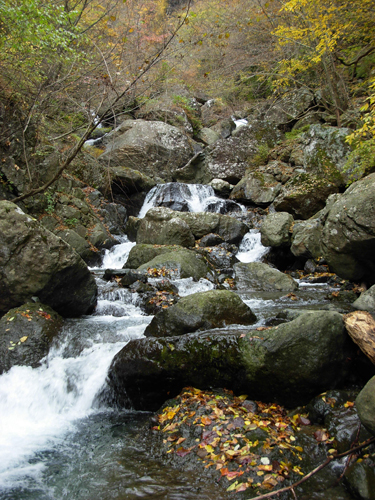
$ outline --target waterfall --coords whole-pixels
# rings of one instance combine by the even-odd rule
[[[180,211],[199,212],[212,211],[210,212],[224,213],[227,211],[238,211],[240,212],[246,210],[241,205],[235,202],[217,197],[212,187],[207,185],[197,184],[169,183],[164,184],[159,184],[150,190],[139,213],[139,217],[142,219],[150,208],[161,206],[168,207],[174,210]]]

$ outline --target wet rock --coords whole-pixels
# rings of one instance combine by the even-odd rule
[[[219,235],[214,233],[210,233],[202,238],[199,242],[199,246],[202,247],[210,247],[218,245],[219,245],[224,242],[223,241],[222,237]]]
[[[375,484],[374,463],[369,461],[364,462],[356,462],[349,468],[345,476],[345,483],[350,491],[357,499],[364,500],[375,500]]]
[[[252,171],[246,173],[239,183],[234,187],[231,193],[230,199],[249,204],[253,204],[264,207],[269,205],[273,202],[280,192],[281,188],[281,184],[275,180],[273,176],[269,174],[258,172],[250,172]]]
[[[234,267],[232,266],[239,261],[235,255],[239,249],[235,245],[231,245],[227,243],[222,243],[222,244],[209,248],[204,248],[197,251],[206,257],[208,262],[216,269],[221,269],[225,270]]]
[[[145,331],[145,337],[164,337],[182,335],[199,330],[205,330],[213,328],[219,328],[231,324],[243,324],[248,325],[254,323],[256,319],[250,308],[234,293],[226,290],[211,290],[211,291],[196,293],[183,298],[175,305],[158,313],[147,327]]]
[[[14,365],[36,367],[40,365],[40,361],[47,355],[53,338],[59,333],[63,323],[63,319],[54,311],[50,307],[40,303],[29,302],[19,307],[9,310],[0,320],[0,373],[7,371]]]
[[[363,425],[368,429],[371,434],[375,435],[375,377],[372,377],[369,381],[364,387],[359,394],[356,400],[356,406],[358,413],[360,419]]]
[[[128,237],[131,242],[135,242],[137,237],[137,233],[142,220],[143,219],[137,218],[139,217],[130,216],[126,224],[125,229],[125,233]]]
[[[165,274],[167,277],[184,278],[193,277],[194,280],[198,280],[208,275],[209,269],[202,256],[191,250],[185,249],[180,250],[175,250],[171,252],[158,255],[151,260],[138,267],[139,272],[140,271],[154,270],[156,276]]]
[[[363,179],[352,184],[343,195],[338,198],[336,202],[331,205],[322,232],[322,244],[323,256],[334,272],[344,279],[355,280],[365,279],[370,284],[375,283],[375,262],[373,257],[375,250],[375,174],[371,174]]]
[[[125,120],[122,124],[105,137],[104,142],[106,149],[99,159],[103,162],[107,162],[109,158],[118,165],[136,170],[151,177],[155,177],[155,171],[161,180],[172,181],[173,173],[180,167],[184,166],[194,154],[193,142],[179,129],[170,125],[157,121],[135,120]]]
[[[282,212],[277,213],[271,213],[265,218],[260,229],[261,235],[261,241],[264,246],[278,247],[285,246],[290,246],[291,237],[291,233],[290,231],[294,221],[292,216],[288,213]]]
[[[32,297],[37,296],[43,302],[65,317],[73,317],[90,312],[96,304],[97,288],[95,281],[85,263],[69,245],[46,229],[35,220],[21,211],[17,205],[3,200],[0,204],[0,231],[3,236],[0,242],[0,313],[6,313],[10,308],[19,306]]]
[[[251,263],[238,263],[234,265],[235,277],[235,282],[238,290],[243,291],[287,291],[285,292],[295,291],[298,287],[298,283],[289,276],[265,264],[258,262],[253,262]]]

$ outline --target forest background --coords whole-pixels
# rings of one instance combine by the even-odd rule
[[[375,169],[375,6],[373,0],[293,0],[285,2],[277,0],[87,0],[60,0],[52,3],[44,0],[0,0],[0,147],[3,163],[16,146],[18,151],[17,164],[27,171],[31,188],[22,198],[42,192],[50,186],[75,157],[88,137],[92,137],[99,122],[117,124],[125,116],[168,93],[173,101],[184,108],[196,129],[200,126],[189,101],[180,90],[185,88],[193,95],[216,99],[228,115],[245,116],[254,104],[303,87],[313,90],[331,117],[331,124],[341,126],[349,111],[354,118],[348,138],[365,172]],[[47,182],[34,177],[42,160],[54,153],[58,155],[59,168]]]

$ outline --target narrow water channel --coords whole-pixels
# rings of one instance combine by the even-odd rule
[[[138,412],[113,410],[99,403],[97,397],[104,385],[108,368],[115,354],[131,339],[141,337],[152,317],[144,315],[136,305],[137,295],[101,279],[102,271],[95,271],[99,289],[98,307],[93,315],[77,319],[66,320],[61,334],[41,366],[35,369],[16,366],[0,377],[0,500],[120,500],[145,499],[186,500],[227,498],[226,494],[198,477],[165,468],[152,458],[135,438],[150,414]],[[322,303],[327,292],[324,285],[301,286],[296,303],[281,294],[246,294],[241,296],[258,317],[258,325],[264,324],[268,318],[289,307],[317,307]],[[124,238],[121,244],[105,255],[102,268],[121,268],[132,245]],[[240,254],[241,260],[257,260],[265,250],[261,246],[258,235],[253,232],[244,241]],[[209,289],[214,285],[205,279],[195,284],[191,279],[175,280],[181,296]]]

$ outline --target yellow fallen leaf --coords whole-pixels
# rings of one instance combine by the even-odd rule
[[[28,336],[22,336],[24,337],[20,338],[20,342],[23,342],[21,343],[25,342],[28,338]]]

